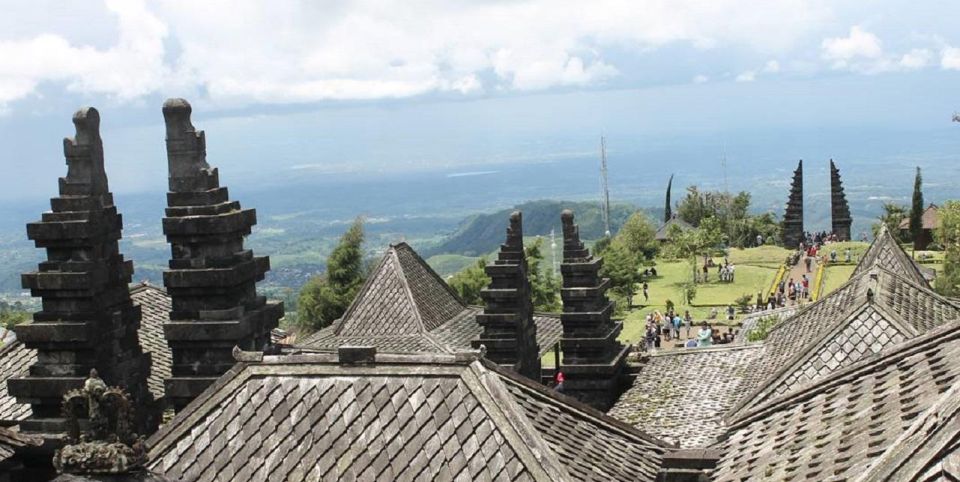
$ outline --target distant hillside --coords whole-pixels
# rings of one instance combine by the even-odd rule
[[[603,236],[604,230],[599,204],[595,202],[571,202],[547,200],[526,202],[511,209],[507,209],[490,214],[475,215],[466,219],[450,237],[438,244],[422,250],[425,257],[441,254],[454,254],[466,256],[479,256],[496,250],[504,240],[510,213],[515,210],[522,210],[524,236],[549,235],[552,228],[558,237],[562,237],[560,214],[563,209],[573,209],[583,239],[596,239]],[[615,233],[631,214],[638,209],[633,205],[620,203],[611,205],[611,230]]]

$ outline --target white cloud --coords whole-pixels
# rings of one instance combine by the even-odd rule
[[[832,61],[834,68],[845,68],[849,66],[851,61],[859,59],[877,59],[883,55],[882,43],[877,36],[864,30],[859,26],[852,26],[847,37],[828,38],[823,40],[821,44],[822,57],[827,60]]]
[[[960,48],[952,47],[946,47],[941,52],[941,58],[940,65],[942,69],[949,70],[960,70]]]
[[[743,72],[736,76],[735,81],[738,82],[752,82],[756,80],[756,72],[752,70],[747,71]]]
[[[770,60],[766,62],[762,72],[769,73],[775,73],[779,72],[781,68],[779,62],[776,60]]]
[[[930,64],[934,54],[929,49],[919,49],[915,48],[901,57],[899,61],[899,66],[907,70],[914,70],[926,67]]]
[[[700,84],[708,82],[710,80],[709,77],[703,74],[697,74],[692,80],[692,82],[696,84]]]
[[[445,90],[466,95],[482,91],[547,89],[559,86],[597,85],[621,75],[614,61],[604,56],[609,51],[640,53],[669,44],[685,44],[698,49],[741,48],[759,52],[780,52],[796,45],[830,14],[827,0],[805,1],[744,2],[737,0],[648,0],[641,8],[628,0],[599,0],[588,7],[574,0],[529,0],[521,2],[454,2],[435,0],[414,3],[365,0],[332,4],[290,0],[265,3],[253,0],[163,0],[156,2],[107,0],[107,17],[94,7],[76,12],[85,16],[72,23],[55,23],[54,31],[0,30],[0,51],[0,105],[32,95],[42,83],[56,83],[76,92],[104,94],[123,101],[152,93],[167,95],[204,93],[211,101],[220,103],[307,102],[329,99],[369,99],[412,96]],[[8,18],[21,10],[34,19],[38,6],[25,2],[4,9]],[[85,26],[80,33],[66,31],[75,24]]]

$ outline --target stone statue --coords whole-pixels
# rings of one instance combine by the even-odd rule
[[[67,420],[69,428],[67,445],[55,453],[52,463],[59,473],[72,474],[124,474],[141,469],[146,460],[146,454],[141,437],[132,431],[133,409],[130,398],[126,391],[117,387],[108,387],[93,368],[82,389],[71,390],[63,396],[63,415]],[[81,432],[80,415],[85,415],[89,422],[87,428]]]

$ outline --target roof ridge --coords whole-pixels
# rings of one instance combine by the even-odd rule
[[[132,294],[137,293],[143,291],[151,290],[160,292],[166,294],[166,290],[165,287],[158,286],[151,283],[147,280],[144,280],[134,284],[129,289],[129,293]]]
[[[348,317],[354,313],[358,306],[365,298],[367,293],[371,290],[376,278],[376,274],[380,272],[390,259],[388,255],[391,246],[374,269],[370,273],[363,285],[348,307],[338,319],[334,321],[337,325],[334,329],[334,334],[339,336],[343,328]]]
[[[874,240],[861,257],[854,269],[854,274],[871,267],[884,267],[878,264],[877,259],[878,256],[872,256],[869,266],[864,264],[874,249],[880,249],[885,245],[892,245],[894,251],[897,257],[902,261],[906,260],[908,265],[904,268],[911,271],[911,275],[916,275],[918,280],[924,280],[923,276],[914,260],[907,254],[889,231],[885,224],[881,224],[881,227]]]
[[[791,315],[781,320],[772,327],[768,332],[768,337],[769,334],[782,329],[787,325],[789,320],[793,319],[805,314],[809,311],[830,301],[844,289],[854,284],[862,278],[868,276],[870,272],[855,273],[846,281],[825,296],[811,303],[800,307]]]
[[[665,448],[678,448],[676,444],[669,443],[643,431],[634,426],[609,415],[570,396],[552,390],[527,378],[505,369],[485,358],[480,359],[486,368],[499,374],[510,382],[530,391],[540,398],[558,404],[562,404],[569,411],[585,415],[602,425],[618,431],[627,436]]]
[[[546,473],[550,480],[574,480],[564,465],[559,462],[559,457],[550,455],[557,455],[543,436],[532,425],[517,401],[509,392],[501,376],[489,377],[486,372],[494,371],[481,359],[476,363],[469,364],[465,373],[473,374],[480,387],[473,388],[471,382],[466,385],[475,390],[474,396],[491,398],[493,402],[487,410],[488,416],[496,416],[489,408],[494,408],[501,411],[508,426],[519,436],[520,447],[513,447],[517,455],[526,454],[538,462],[535,466]],[[510,435],[501,429],[505,438]],[[497,374],[502,376],[503,372],[496,371]],[[531,469],[531,475],[538,479]],[[521,419],[528,423],[520,423]]]
[[[414,316],[418,325],[420,334],[424,334],[428,333],[419,305],[411,287],[402,262],[397,253],[397,246],[391,246],[385,256],[391,256],[396,265],[400,271],[400,282],[404,289],[406,295],[413,307]],[[401,246],[407,246],[404,242]]]
[[[750,392],[726,412],[726,419],[730,421],[737,420],[736,414],[743,410],[763,405],[763,401],[759,404],[755,403],[760,397],[765,396],[761,400],[768,401],[779,398],[775,396],[770,399],[769,394],[779,386],[773,382],[780,381],[795,368],[805,361],[833,336],[844,329],[851,318],[865,309],[870,304],[865,300],[845,310],[829,328],[802,347],[774,372],[770,376],[766,377]],[[782,325],[793,316],[781,322]]]
[[[882,271],[886,274],[894,277],[899,281],[907,283],[925,294],[929,295],[955,308],[960,309],[960,303],[956,300],[944,296],[938,293],[926,283],[921,283],[917,281],[881,265],[879,265],[872,267]]]
[[[868,368],[872,368],[881,363],[890,364],[917,351],[922,351],[928,348],[951,340],[960,338],[960,319],[956,319],[919,336],[901,343],[875,354],[867,356],[851,365],[839,369],[815,383],[809,384],[796,391],[765,402],[745,412],[738,417],[729,419],[728,432],[761,417],[764,413],[774,411],[779,407],[789,405],[808,398],[841,382],[843,378]]]
[[[404,241],[390,246],[398,252],[401,250],[413,255],[415,261],[423,267],[427,273],[445,289],[461,306],[466,307],[467,304],[460,296],[428,263],[421,255],[408,244]],[[400,269],[405,271],[402,261],[400,264]]]
[[[960,437],[960,428],[955,421],[951,427],[950,420],[960,417],[960,385],[955,385],[940,395],[940,398],[908,427],[856,481],[861,482],[888,480],[910,461],[911,456],[923,457],[919,466],[915,464],[906,468],[912,476],[910,480],[914,480],[950,443]],[[924,450],[931,440],[935,440],[933,450]]]

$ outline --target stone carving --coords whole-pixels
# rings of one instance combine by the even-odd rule
[[[803,207],[803,181],[802,160],[798,162],[798,166],[794,173],[787,205],[783,220],[783,246],[789,249],[797,249],[804,238]]]
[[[82,387],[86,376],[92,367],[103,367],[101,374],[107,383],[131,387],[135,410],[133,423],[142,433],[156,428],[159,413],[147,384],[151,359],[142,351],[137,332],[141,319],[140,307],[132,304],[128,287],[133,271],[132,262],[125,260],[118,247],[123,222],[109,191],[105,173],[102,141],[98,130],[100,117],[95,108],[83,108],[74,115],[76,137],[64,139],[64,151],[69,173],[59,181],[60,195],[51,200],[52,211],[43,213],[41,220],[27,225],[28,236],[38,247],[46,249],[47,259],[39,264],[37,271],[22,274],[22,284],[34,296],[43,298],[41,311],[34,314],[32,322],[14,327],[18,339],[28,347],[37,350],[37,360],[24,377],[8,380],[9,393],[24,403],[31,403],[32,415],[19,424],[24,433],[38,433],[49,440],[43,449],[47,455],[39,464],[49,464],[50,456],[68,427],[59,415],[62,395],[69,390]]]
[[[563,231],[563,261],[561,268],[563,283],[561,294],[563,309],[561,316],[563,335],[561,339],[562,359],[561,369],[565,378],[563,391],[601,410],[609,409],[619,396],[621,379],[629,349],[616,340],[622,329],[622,323],[611,319],[614,305],[605,295],[610,283],[609,279],[600,279],[599,272],[602,266],[602,258],[593,257],[580,239],[578,226],[574,222],[574,212],[565,209],[561,215]]]
[[[129,395],[119,387],[108,387],[93,368],[83,388],[69,391],[63,396],[63,415],[70,427],[67,445],[55,453],[53,463],[58,473],[79,474],[123,474],[142,468],[146,460],[146,453],[141,439],[132,429],[134,411]],[[83,417],[87,417],[89,427],[81,433],[79,421]]]
[[[843,188],[839,170],[832,159],[830,160],[831,182],[831,202],[832,232],[837,235],[839,241],[849,241],[851,238],[851,230],[852,220],[850,211]]]
[[[163,107],[166,129],[169,181],[168,205],[163,223],[163,230],[172,249],[172,258],[164,275],[164,283],[172,300],[170,320],[163,328],[172,352],[172,378],[166,381],[164,393],[178,411],[235,363],[232,354],[234,345],[248,352],[263,347],[269,340],[271,331],[283,314],[282,303],[269,303],[256,292],[256,284],[269,269],[269,258],[255,256],[251,250],[244,249],[243,241],[257,221],[254,209],[242,209],[238,201],[229,201],[227,188],[219,186],[218,171],[207,164],[205,134],[193,126],[190,119],[192,108],[185,99],[169,99]]]
[[[522,214],[517,211],[510,215],[510,224],[507,230],[506,242],[502,244],[496,260],[486,266],[485,271],[491,279],[491,284],[480,293],[486,305],[483,313],[477,315],[477,321],[484,329],[479,339],[473,341],[473,348],[485,347],[487,358],[501,365],[506,366],[539,383],[541,367],[537,339],[537,328],[533,319],[533,308],[523,243]]]

